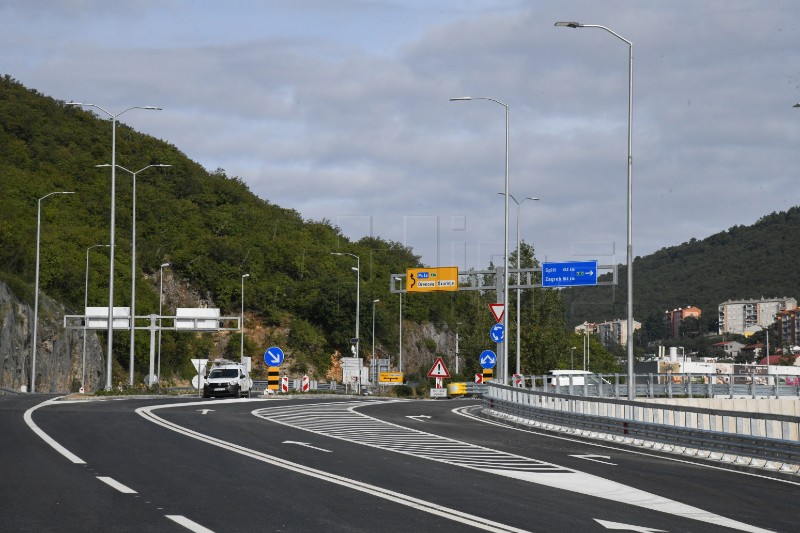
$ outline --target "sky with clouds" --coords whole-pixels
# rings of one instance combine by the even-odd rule
[[[412,247],[428,265],[482,268],[502,262],[504,227],[505,107],[491,100],[449,101],[453,97],[490,98],[509,106],[509,191],[518,199],[539,197],[520,204],[520,239],[533,244],[540,261],[599,260],[601,264],[625,263],[627,196],[628,44],[602,29],[554,27],[556,20],[605,26],[633,43],[633,252],[638,256],[740,225],[751,225],[764,215],[797,205],[800,151],[800,79],[800,3],[795,0],[561,0],[557,1],[473,0],[225,0],[38,0],[34,2],[0,0],[0,52],[3,73],[56,100],[93,102],[115,113],[131,106],[156,105],[163,112],[128,112],[121,120],[135,129],[166,140],[211,171],[220,168],[244,180],[255,194],[312,220],[328,219],[353,240],[371,234]],[[509,249],[516,243],[517,207],[510,202]]]

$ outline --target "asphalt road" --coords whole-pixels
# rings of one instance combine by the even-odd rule
[[[371,398],[269,399],[265,400],[114,399],[69,402],[42,395],[0,396],[0,452],[4,471],[0,485],[0,531],[275,531],[350,531],[354,532],[463,531],[795,531],[800,484],[506,427],[474,417],[479,402],[468,400],[385,401]]]

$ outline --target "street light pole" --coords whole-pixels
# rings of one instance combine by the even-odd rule
[[[115,165],[120,169],[132,174],[132,250],[131,269],[132,273],[131,284],[131,299],[130,314],[131,318],[130,325],[130,351],[129,374],[129,385],[133,387],[134,373],[135,322],[136,266],[136,178],[139,173],[153,167],[170,167],[173,165],[161,164],[150,164],[134,172],[120,165]],[[100,164],[95,167],[108,167],[108,164]],[[153,385],[153,376],[150,376],[150,385]]]
[[[132,106],[116,114],[111,113],[98,105],[75,102],[69,102],[65,105],[93,107],[103,112],[111,118],[112,126],[111,195],[110,224],[110,256],[108,321],[107,344],[107,361],[106,390],[111,390],[112,385],[113,327],[114,281],[115,239],[115,199],[116,193],[115,189],[116,179],[116,126],[117,118],[126,112],[133,109],[156,110],[161,110],[161,107],[149,106]]]
[[[376,308],[375,304],[379,302],[379,298],[372,301],[372,346],[371,365],[373,369],[372,375],[372,379],[373,387],[377,382],[377,366],[375,358],[375,308]]]
[[[399,363],[399,372],[403,372],[402,359],[402,343],[403,339],[402,334],[402,295],[403,297],[402,288],[401,284],[401,290],[399,293],[399,357],[398,355]],[[403,278],[399,277],[395,277],[395,280],[402,282]]]
[[[355,336],[356,341],[355,346],[355,351],[354,355],[356,359],[359,357],[360,339],[359,335],[360,309],[360,257],[354,254],[345,252],[332,252],[331,255],[341,256],[345,255],[353,257],[357,259],[357,267],[351,267],[351,269],[357,272],[357,292],[356,313]]]
[[[509,225],[509,106],[502,102],[493,98],[485,97],[471,97],[467,96],[463,97],[450,98],[450,101],[488,100],[502,106],[505,111],[505,165],[504,194],[505,198],[504,205],[504,256],[503,279],[503,303],[507,309],[508,301],[508,247]],[[502,377],[502,384],[508,384],[508,343],[505,337],[501,344],[503,355],[501,359],[503,366],[501,373]],[[504,312],[502,320],[504,331],[507,336],[508,330],[508,313]]]
[[[37,348],[38,324],[38,310],[39,288],[40,258],[41,211],[42,200],[52,195],[59,194],[75,194],[71,191],[54,191],[38,199],[37,220],[36,255],[35,288],[34,320],[33,329],[31,368],[31,374],[30,379],[31,383],[30,390],[31,393],[35,392],[35,379]]]
[[[516,374],[521,374],[521,348],[520,331],[521,317],[520,313],[521,307],[521,288],[516,288],[517,297],[516,304]],[[539,201],[538,197],[525,197],[522,201],[518,201],[512,194],[508,195],[516,203],[516,236],[517,270],[521,269],[520,231],[520,207],[526,200]],[[517,278],[517,284],[520,284],[521,275],[518,271]],[[501,191],[500,195],[505,195]]]
[[[632,148],[632,121],[633,99],[633,43],[607,27],[599,25],[583,24],[576,22],[555,22],[556,26],[575,28],[596,28],[604,30],[627,44],[629,48],[628,75],[628,131],[627,142],[628,146],[627,163],[627,347],[627,379],[628,399],[632,401],[635,397],[633,350],[633,262],[632,239],[632,169],[633,165]]]
[[[157,368],[157,382],[161,383],[160,382],[160,365],[161,343],[161,331],[162,321],[161,323],[163,296],[163,269],[170,266],[170,263],[167,262],[160,265],[159,270],[160,277],[159,290],[159,312],[158,327],[159,325],[158,334],[158,345]]]
[[[244,319],[243,315],[244,311],[244,279],[250,277],[250,273],[246,273],[241,276],[241,304],[240,327],[241,332],[240,355],[240,362],[243,362],[244,338],[244,329],[243,327]]]
[[[85,388],[85,371],[86,349],[86,331],[87,321],[86,310],[88,306],[88,291],[89,257],[90,250],[97,247],[109,247],[109,244],[97,244],[88,247],[86,251],[85,287],[84,316],[83,341],[82,360],[82,371],[81,386]]]

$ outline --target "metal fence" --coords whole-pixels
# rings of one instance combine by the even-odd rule
[[[635,375],[635,397],[658,398],[688,397],[771,398],[800,398],[800,376],[780,374],[761,375],[741,374],[648,373]],[[625,374],[618,374],[562,375],[558,376],[542,375],[522,376],[521,385],[536,390],[588,397],[608,397],[621,399],[629,397]]]
[[[492,383],[484,397],[484,409],[489,413],[522,423],[556,429],[594,438],[598,438],[725,461],[764,467],[796,473],[800,470],[800,417],[767,413],[742,412],[680,405],[663,402],[630,401],[619,399],[571,395],[509,386]]]

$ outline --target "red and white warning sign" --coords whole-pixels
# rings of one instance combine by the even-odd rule
[[[282,376],[281,379],[281,391],[284,392],[288,392],[288,376]]]
[[[443,378],[449,378],[450,375],[444,363],[443,359],[439,356],[431,369],[427,375],[428,377]]]
[[[483,382],[483,374],[481,373],[475,373],[474,382],[477,384],[482,384]]]
[[[490,309],[497,323],[501,322],[504,314],[504,310],[505,306],[501,303],[496,303],[492,304],[489,304]]]
[[[302,385],[301,383],[302,388],[302,392],[308,392],[310,383],[309,381],[309,377],[305,374],[302,378]]]

